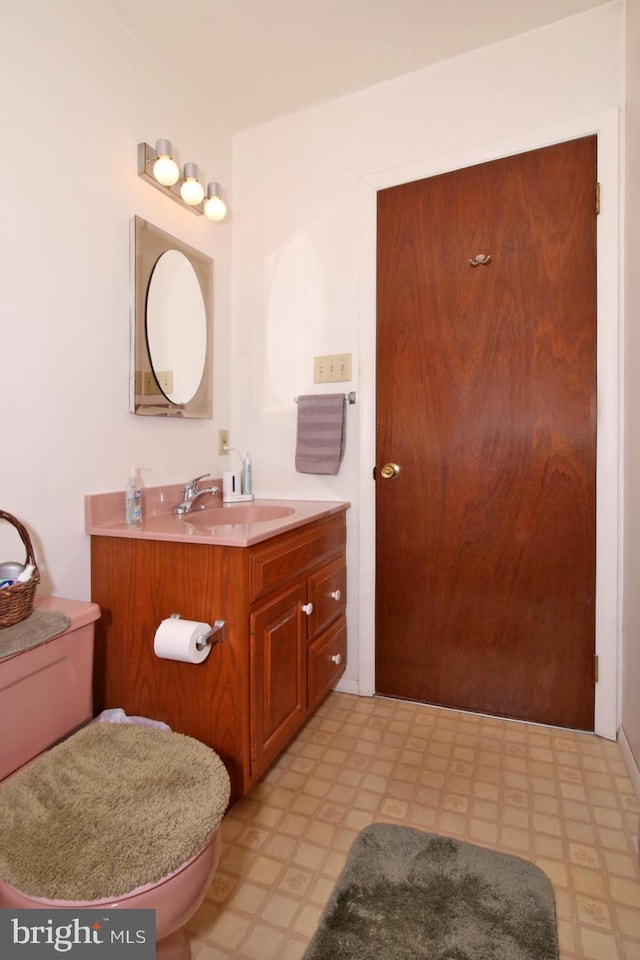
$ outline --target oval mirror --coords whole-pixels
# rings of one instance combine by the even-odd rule
[[[211,258],[136,216],[132,231],[132,249],[135,295],[132,323],[132,342],[131,411],[137,415],[190,418],[212,418],[212,290],[213,262]]]
[[[156,380],[163,394],[175,404],[188,403],[194,396],[201,382],[205,363],[207,338],[205,305],[197,276],[189,260],[178,250],[168,250],[160,256],[154,268],[148,285],[146,311],[146,334],[151,363]]]

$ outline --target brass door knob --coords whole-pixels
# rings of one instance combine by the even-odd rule
[[[389,462],[384,465],[381,470],[381,475],[383,479],[395,479],[399,475],[400,469],[399,465],[393,462]]]

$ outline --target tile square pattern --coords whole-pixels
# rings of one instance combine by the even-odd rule
[[[333,692],[267,774],[223,819],[223,849],[218,870],[204,901],[188,925],[194,960],[301,960],[355,836],[365,825],[385,820],[465,840],[528,859],[544,870],[555,888],[561,960],[640,960],[640,875],[637,842],[640,809],[618,745],[590,734],[478,716],[423,705]]]

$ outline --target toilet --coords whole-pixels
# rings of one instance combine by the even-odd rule
[[[12,734],[0,740],[0,909],[99,908],[155,909],[156,924],[156,960],[189,960],[191,953],[184,926],[201,903],[218,864],[221,836],[220,824],[229,799],[229,776],[215,752],[192,738],[147,724],[92,722],[92,684],[94,625],[101,612],[96,604],[49,597],[36,605],[38,609],[63,613],[72,621],[64,633],[23,651],[2,658],[2,634],[0,630],[0,712]],[[54,807],[51,824],[63,818],[69,778],[78,775],[87,779],[73,790],[74,810],[86,814],[90,827],[110,851],[120,842],[131,855],[132,889],[119,890],[110,883],[125,883],[123,863],[106,854],[99,870],[78,868],[78,885],[87,874],[92,874],[90,896],[70,885],[71,897],[64,890],[72,858],[65,841],[58,844],[52,825],[44,841],[50,853],[43,857],[41,839],[36,880],[31,880],[28,846],[34,833],[28,819],[30,807],[38,802],[33,784],[45,782],[47,803]],[[132,809],[144,826],[131,830],[131,843],[145,843],[143,857],[127,846],[126,832]],[[111,811],[123,809],[121,825],[111,823]],[[143,789],[146,763],[152,771],[148,793]],[[101,874],[112,895],[100,895]],[[99,820],[102,798],[110,822]],[[143,875],[154,858],[153,877]],[[166,797],[177,811],[167,810]],[[104,768],[105,790],[99,776]],[[95,770],[90,765],[97,754]]]

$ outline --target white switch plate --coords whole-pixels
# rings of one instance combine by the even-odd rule
[[[314,383],[351,381],[351,353],[344,354],[316,356],[314,359]]]

